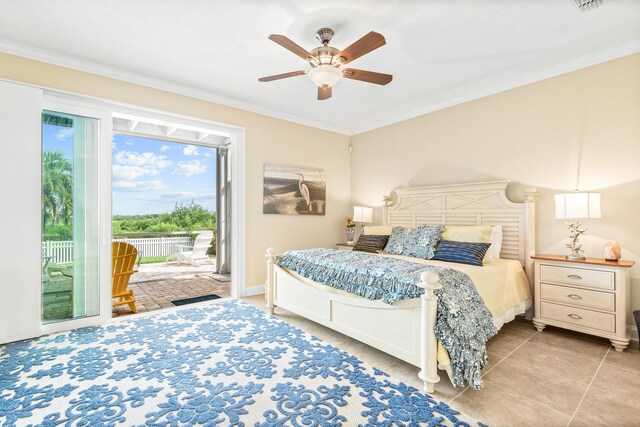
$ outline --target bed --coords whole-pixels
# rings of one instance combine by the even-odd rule
[[[340,291],[320,283],[311,282],[290,271],[275,264],[277,253],[270,247],[267,251],[267,306],[272,314],[275,307],[281,307],[374,347],[420,368],[419,376],[423,382],[425,391],[433,393],[435,385],[440,379],[438,373],[438,342],[434,330],[437,315],[438,297],[434,292],[442,287],[439,275],[432,272],[423,272],[417,285],[425,290],[421,297],[401,300],[392,305],[376,300],[370,300]],[[523,203],[514,203],[506,197],[508,180],[482,183],[396,189],[391,193],[389,206],[385,207],[383,215],[387,225],[411,227],[426,224],[502,226],[503,234],[500,259],[515,260],[524,268],[529,295],[533,295],[533,266],[531,258],[535,247],[535,189],[525,189]],[[496,327],[520,314],[530,305],[530,301],[523,300],[511,307],[504,308],[493,314]],[[449,263],[442,263],[450,267],[460,267]]]

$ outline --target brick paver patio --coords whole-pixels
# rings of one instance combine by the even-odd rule
[[[225,276],[221,276],[215,273],[215,266],[205,264],[198,267],[184,264],[178,266],[174,263],[167,264],[163,263],[140,265],[138,272],[132,276],[129,285],[135,295],[139,312],[158,310],[164,308],[172,307],[171,301],[196,297],[212,294],[216,294],[222,298],[231,296],[231,281],[225,281]],[[133,314],[126,304],[113,308],[113,316],[117,317]]]

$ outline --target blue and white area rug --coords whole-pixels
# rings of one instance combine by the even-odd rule
[[[166,426],[189,425],[273,426],[440,425],[479,425],[476,421],[346,353],[241,301],[229,300],[203,306],[166,312],[94,328],[86,328],[0,347],[0,424],[4,426],[32,425],[53,426]]]

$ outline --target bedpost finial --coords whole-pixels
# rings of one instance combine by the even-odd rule
[[[535,202],[539,193],[537,192],[537,188],[533,187],[529,187],[531,188],[526,188],[524,192],[525,200],[528,202]]]
[[[422,282],[430,286],[434,286],[438,284],[439,280],[439,276],[435,273],[431,271],[426,271],[421,273],[420,278],[421,282]]]
[[[266,252],[266,255],[270,257],[275,257],[277,252],[275,248],[271,247],[269,247]]]

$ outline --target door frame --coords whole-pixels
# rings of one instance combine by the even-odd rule
[[[212,134],[223,135],[229,139],[230,174],[231,184],[231,212],[232,216],[231,225],[231,297],[244,297],[245,286],[240,286],[245,283],[246,273],[246,244],[245,240],[246,218],[245,196],[246,188],[245,176],[246,164],[246,132],[244,127],[237,126],[208,120],[136,106],[120,104],[102,100],[95,100],[115,115],[123,115],[170,124],[178,124],[184,126],[191,126],[210,131]],[[191,142],[192,145],[215,148],[217,146],[204,142]],[[154,137],[160,141],[162,137]]]

